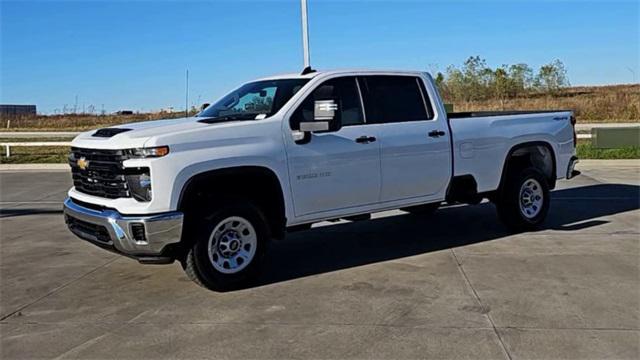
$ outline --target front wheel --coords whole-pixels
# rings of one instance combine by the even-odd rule
[[[231,290],[247,285],[257,275],[260,263],[265,252],[270,236],[268,225],[260,209],[248,202],[238,202],[232,205],[224,206],[208,215],[202,216],[195,234],[195,242],[188,252],[182,263],[184,269],[189,278],[198,284],[209,289],[222,291]]]
[[[497,200],[496,205],[499,217],[504,224],[510,229],[517,232],[522,231],[534,230],[540,226],[544,221],[548,213],[550,201],[550,193],[548,184],[546,178],[541,172],[534,168],[526,168],[524,170],[510,174],[507,179],[501,194]]]

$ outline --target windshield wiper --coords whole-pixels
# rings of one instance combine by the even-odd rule
[[[201,120],[197,120],[200,122],[205,123],[211,123],[227,121],[244,120],[255,120],[255,117],[260,114],[255,113],[257,114],[228,115],[215,117],[206,117]]]

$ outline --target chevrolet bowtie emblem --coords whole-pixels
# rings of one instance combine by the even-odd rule
[[[78,167],[82,170],[86,170],[87,169],[89,165],[89,161],[87,161],[85,157],[81,157],[77,162]]]

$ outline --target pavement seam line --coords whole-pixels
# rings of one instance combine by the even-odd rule
[[[3,321],[20,312],[30,306],[33,305],[46,298],[76,282],[97,271],[105,267],[113,262],[119,258],[116,257],[78,277],[67,282],[55,288],[46,294],[22,306],[10,313],[0,318],[0,321]]]
[[[127,320],[125,321],[102,321],[101,325],[113,325],[118,327],[114,329],[127,325],[155,325],[159,326],[176,325],[221,326],[229,325],[234,326],[280,326],[303,327],[326,326],[341,327],[345,326],[350,327],[372,327],[408,329],[418,329],[437,330],[444,329],[467,330],[493,330],[493,327],[487,326],[450,326],[438,325],[434,326],[420,325],[405,325],[374,323],[306,323],[284,322],[266,322],[232,321],[226,322],[206,321],[200,322],[194,321],[178,322],[162,321],[158,322],[150,321],[135,321]],[[546,331],[597,331],[640,332],[640,328],[622,328],[600,327],[552,327],[520,326],[496,326],[496,329],[503,330]],[[2,321],[0,325],[67,325],[76,326],[86,324],[79,321],[46,322],[38,321],[10,322]]]
[[[470,281],[466,273],[453,248],[450,250],[454,258],[458,268],[462,275],[466,283],[470,288],[476,300],[481,307],[484,308],[484,305],[481,300],[477,292]],[[509,360],[513,360],[512,359],[511,355],[507,349],[501,336],[497,328],[488,312],[485,315],[490,323],[494,332],[495,333],[504,352],[506,356]]]
[[[95,344],[102,339],[112,334],[111,330],[99,335],[94,337],[74,346],[61,354],[57,355],[54,360],[62,359],[71,354],[86,349],[92,345]],[[121,328],[122,326],[118,327]]]

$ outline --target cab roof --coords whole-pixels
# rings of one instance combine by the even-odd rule
[[[352,75],[362,74],[373,75],[371,74],[388,75],[419,75],[424,73],[424,71],[390,70],[353,69],[335,69],[337,70],[317,71],[311,72],[306,74],[296,73],[283,74],[270,76],[259,79],[257,80],[267,80],[290,79],[310,79],[322,75],[354,74]]]

